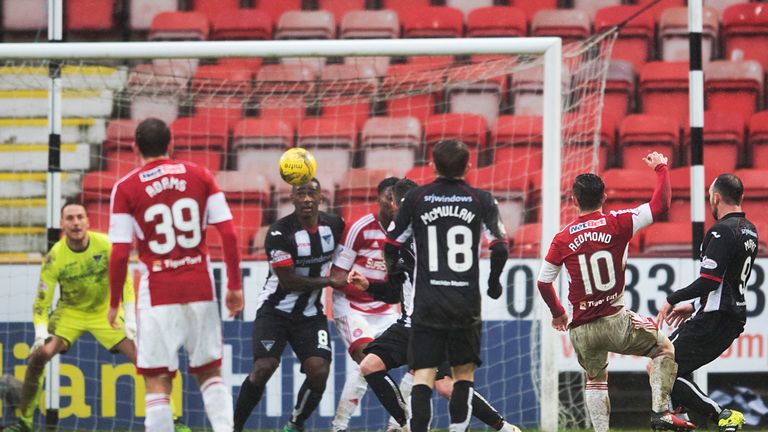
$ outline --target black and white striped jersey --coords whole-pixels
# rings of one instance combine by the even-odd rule
[[[318,289],[307,292],[290,292],[280,286],[278,278],[272,269],[283,266],[293,266],[298,275],[310,277],[324,277],[329,275],[335,251],[344,230],[344,222],[339,216],[320,212],[317,230],[310,231],[302,227],[295,213],[280,219],[271,226],[265,240],[265,248],[270,264],[270,271],[263,289],[258,298],[258,313],[269,311],[287,315],[311,317],[323,314],[321,299],[323,289]]]

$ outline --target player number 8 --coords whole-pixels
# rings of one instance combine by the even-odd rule
[[[177,244],[183,248],[190,249],[198,246],[201,240],[200,216],[198,203],[194,199],[188,198],[180,198],[170,207],[165,204],[154,204],[145,211],[144,222],[152,222],[159,216],[159,221],[155,226],[155,232],[163,237],[163,241],[152,240],[147,244],[152,252],[159,255],[163,255],[172,251]],[[183,232],[177,236],[176,230]],[[185,209],[188,214],[185,218]]]

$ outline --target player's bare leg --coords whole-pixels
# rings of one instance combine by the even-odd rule
[[[603,369],[601,373],[593,377],[587,376],[587,381],[585,391],[585,398],[587,407],[593,427],[596,432],[606,432],[609,430],[610,410],[611,411],[607,380],[608,374],[607,369]]]
[[[653,354],[649,374],[652,396],[652,408],[651,427],[655,430],[674,430],[681,431],[694,429],[695,425],[676,416],[669,411],[670,401],[670,396],[675,380],[677,372],[677,365],[674,359],[674,347],[670,340],[666,336],[659,346],[657,352]]]
[[[288,424],[284,427],[283,432],[303,431],[304,422],[309,418],[321,401],[322,397],[330,370],[330,362],[322,357],[308,357],[302,364],[302,369],[306,376],[305,380],[300,388],[296,404]]]
[[[473,407],[472,401],[474,393],[474,371],[477,366],[473,363],[466,364],[452,367],[453,379],[453,386],[449,404],[450,420],[449,432],[463,432],[468,429]]]
[[[472,415],[495,430],[503,432],[520,432],[518,427],[510,423],[506,422],[504,418],[483,396],[473,389],[472,402]],[[440,396],[446,399],[450,400],[453,392],[453,377],[447,376],[435,382],[435,389]]]
[[[360,401],[367,390],[368,386],[366,380],[361,373],[359,365],[365,357],[363,350],[369,345],[365,343],[354,348],[350,355],[357,365],[347,374],[343,388],[332,424],[332,430],[338,432],[347,430],[350,419],[359,405]]]
[[[279,360],[275,358],[260,358],[254,361],[253,367],[241,386],[239,394],[235,405],[234,416],[234,431],[239,432],[243,430],[245,424],[254,408],[262,398],[265,387],[267,383],[279,365]]]
[[[154,375],[145,375],[146,391],[145,399],[146,403],[145,414],[145,430],[148,432],[174,432],[173,416],[170,404],[170,396],[172,388],[172,376],[166,372]]]
[[[45,366],[53,357],[66,349],[68,345],[64,340],[57,336],[51,336],[41,347],[30,353],[24,380],[22,386],[20,407],[21,415],[18,423],[3,429],[5,431],[20,432],[32,430],[34,413],[43,386]]]
[[[378,355],[371,353],[366,356],[360,364],[360,369],[365,379],[370,386],[376,396],[395,422],[395,426],[390,426],[391,429],[399,429],[407,425],[407,405],[398,387],[387,371],[385,363]]]
[[[197,372],[193,374],[201,391],[206,414],[212,426],[214,432],[231,432],[233,429],[233,411],[230,390],[222,378],[220,368],[216,367],[210,369]]]
[[[431,402],[432,390],[435,384],[436,368],[419,369],[414,371],[414,384],[412,388],[410,413],[412,415],[410,423],[410,428],[411,432],[428,432],[432,417],[432,406]]]

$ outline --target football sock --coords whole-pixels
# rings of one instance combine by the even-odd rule
[[[473,382],[464,380],[454,382],[453,391],[449,403],[450,423],[449,432],[465,432],[468,428],[472,413],[474,393],[473,388]]]
[[[233,409],[229,390],[221,376],[217,376],[209,379],[201,385],[201,391],[206,413],[214,432],[231,432],[233,429]]]
[[[412,386],[411,403],[411,410],[410,432],[427,432],[430,426],[432,413],[432,389],[426,385],[422,384]]]
[[[610,402],[607,382],[587,382],[586,386],[585,395],[586,403],[595,432],[606,432],[609,430],[610,408]]]
[[[651,363],[651,367],[649,375],[652,397],[652,409],[656,412],[664,412],[668,410],[670,400],[670,396],[677,372],[677,365],[672,357],[661,355],[652,359]]]
[[[378,371],[365,376],[365,379],[381,403],[387,411],[395,420],[398,426],[405,426],[407,421],[406,406],[405,402],[397,386],[390,376],[384,371]]]
[[[363,378],[360,370],[359,365],[355,364],[353,369],[348,371],[344,385],[332,424],[332,430],[346,430],[348,426],[351,417],[359,406],[360,402],[366,391],[368,386],[365,378]]]
[[[674,383],[672,391],[672,396],[673,406],[678,407],[682,406],[697,413],[702,414],[713,420],[717,419],[722,409],[715,401],[709,398],[707,394],[703,392],[689,376],[677,377]]]
[[[475,390],[473,390],[472,405],[472,415],[497,431],[502,429],[505,423],[503,418],[494,407]]]
[[[310,385],[308,379],[305,379],[299,391],[297,402],[291,417],[291,422],[300,428],[303,427],[305,421],[314,411],[320,402],[321,401],[324,389],[317,390],[313,390]]]
[[[38,369],[28,366],[22,386],[20,408],[21,414],[20,421],[31,427],[33,423],[34,413],[38,405],[40,394],[42,390],[45,376],[44,369]]]
[[[258,386],[250,381],[250,375],[248,375],[243,382],[235,405],[234,418],[234,431],[239,432],[243,430],[244,426],[255,406],[258,404],[262,397],[264,390],[264,386]]]
[[[410,403],[411,392],[413,384],[413,374],[409,373],[405,373],[401,379],[399,387],[399,391],[402,399],[405,403],[405,410],[407,414]],[[397,429],[401,427],[391,415],[388,424],[388,429]]]
[[[145,410],[145,430],[148,432],[174,432],[173,417],[169,402],[169,395],[162,393],[147,393],[145,396],[146,409]]]

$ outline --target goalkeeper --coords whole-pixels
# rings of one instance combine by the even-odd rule
[[[21,432],[33,430],[33,418],[43,383],[45,365],[57,354],[67,352],[74,342],[85,332],[90,332],[100,344],[113,353],[120,352],[132,363],[136,364],[136,348],[133,341],[136,331],[133,282],[127,277],[124,292],[124,313],[121,317],[123,329],[113,329],[107,319],[110,298],[108,270],[108,262],[112,247],[106,235],[88,231],[89,225],[85,207],[76,203],[67,203],[61,209],[61,228],[65,236],[53,246],[43,262],[38,289],[33,308],[33,321],[35,328],[35,339],[28,358],[28,365],[21,393],[21,416],[18,423],[5,428],[4,431]],[[49,314],[57,283],[60,288],[60,297],[53,313]],[[190,430],[185,425],[177,423],[176,431]]]

